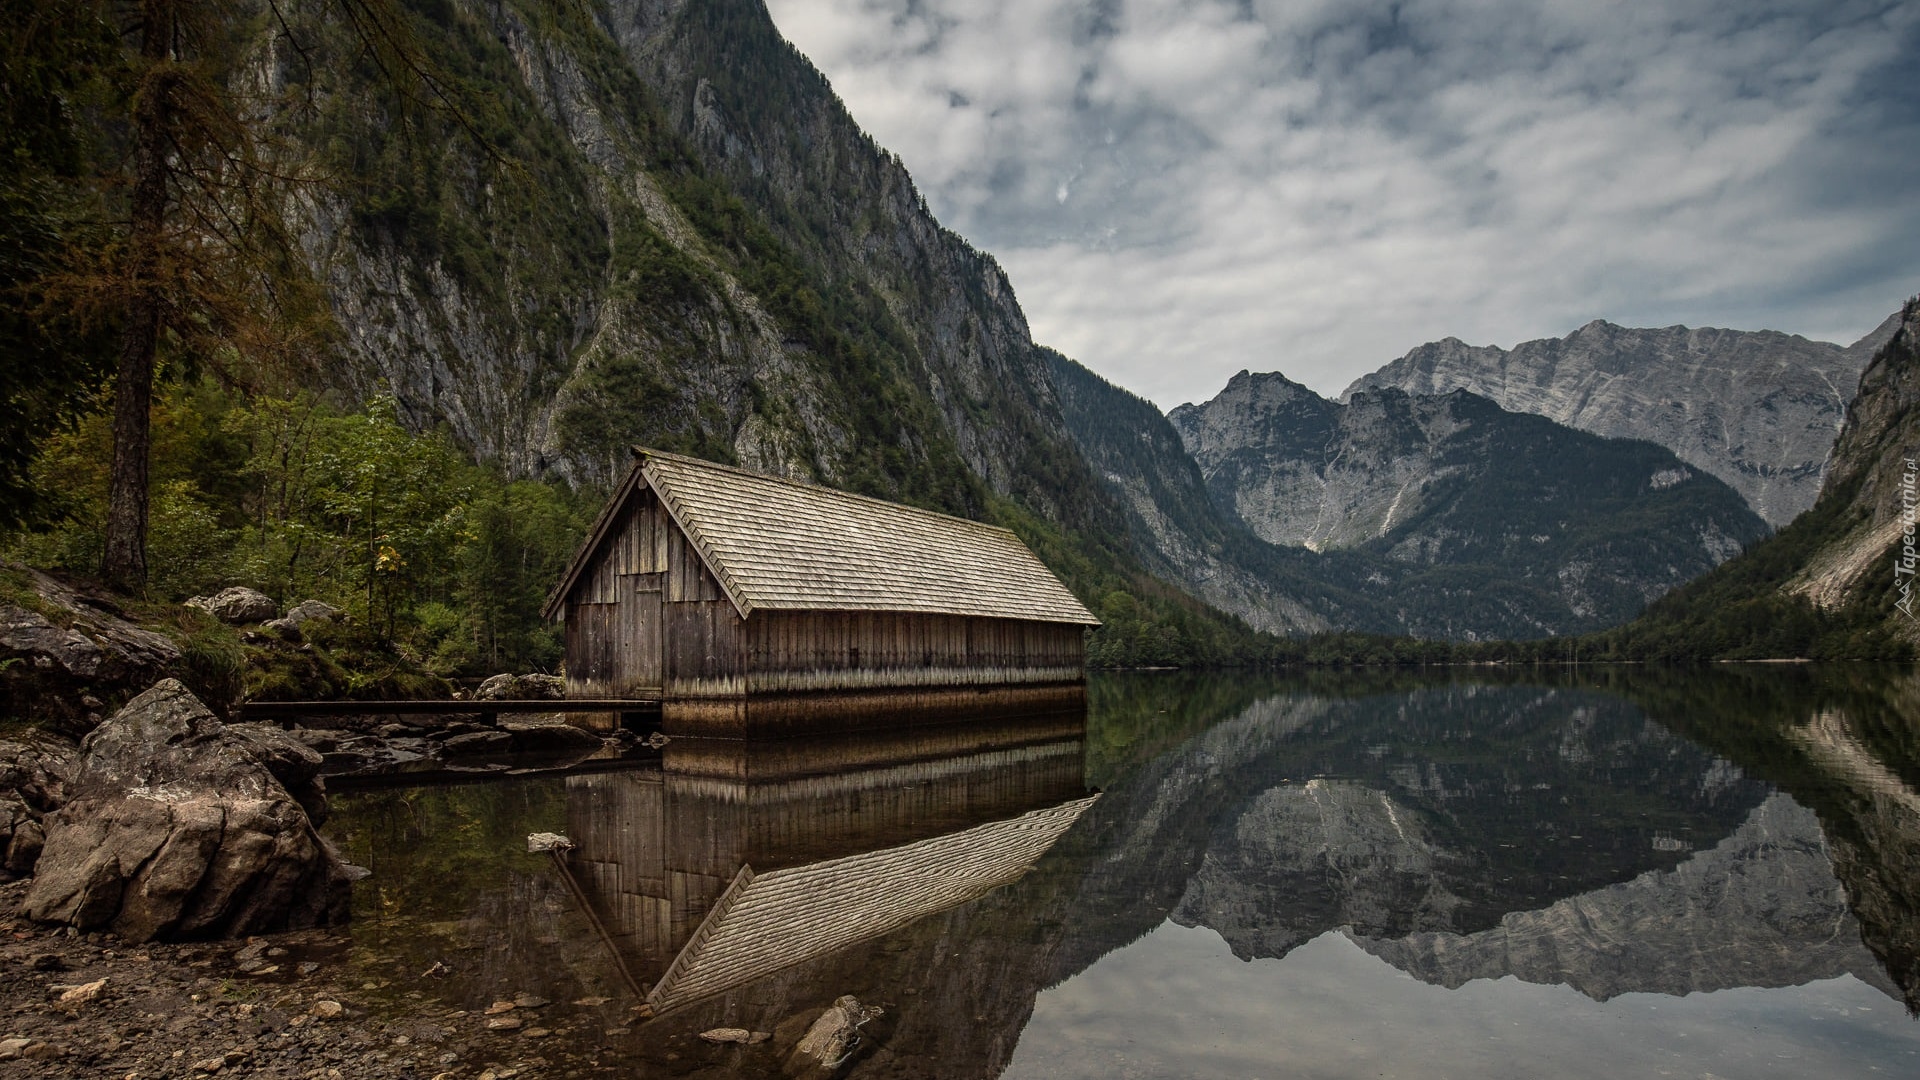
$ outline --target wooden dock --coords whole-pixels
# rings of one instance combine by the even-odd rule
[[[275,701],[245,702],[241,708],[241,718],[247,721],[293,719],[303,717],[381,715],[478,715],[493,716],[504,713],[550,713],[573,712],[609,713],[654,711],[660,708],[662,699],[658,692],[648,695],[635,695],[618,698],[537,700],[533,699],[469,700]]]

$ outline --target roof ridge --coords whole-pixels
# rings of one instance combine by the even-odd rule
[[[690,456],[635,445],[630,450],[640,460],[656,458],[791,486],[809,492],[819,493],[912,512],[1014,537],[1019,536],[1010,528],[900,502],[862,494],[820,484],[753,470]]]

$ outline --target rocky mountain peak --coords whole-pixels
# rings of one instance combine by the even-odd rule
[[[1452,337],[1424,345],[1349,386],[1342,400],[1363,389],[1392,386],[1417,395],[1464,389],[1489,397],[1505,409],[1544,416],[1578,429],[1609,437],[1646,439],[1666,447],[1682,460],[1727,482],[1770,524],[1778,527],[1812,505],[1846,408],[1872,350],[1893,333],[1886,324],[1847,348],[1778,332],[1684,327],[1632,328],[1594,319],[1563,338],[1526,341],[1509,350],[1493,346],[1470,346]]]

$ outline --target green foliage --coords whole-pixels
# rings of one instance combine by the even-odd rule
[[[182,651],[177,675],[210,709],[232,718],[246,691],[247,655],[236,631],[201,611],[184,607],[177,609],[173,624]]]
[[[68,310],[47,310],[44,284],[100,245],[99,209],[79,181],[100,151],[95,133],[79,122],[83,109],[104,92],[100,75],[117,50],[113,29],[100,18],[97,6],[82,0],[0,0],[0,24],[9,28],[0,43],[0,339],[0,530],[45,521],[58,511],[31,473],[39,443],[70,424],[89,404],[111,366],[111,327],[81,323]]]
[[[445,675],[552,669],[562,656],[559,634],[539,617],[539,606],[584,532],[591,502],[554,484],[503,480],[495,471],[472,465],[443,432],[411,433],[400,424],[391,399],[376,399],[360,412],[339,414],[315,398],[237,397],[197,382],[168,393],[155,409],[154,524],[150,540],[151,596],[167,602],[239,583],[258,588],[286,606],[309,598],[327,601],[352,615],[351,628],[312,627],[331,653],[277,645],[249,647],[251,696],[304,697],[320,688],[344,696],[373,696],[370,687],[386,687],[394,697],[417,696],[433,687],[418,680],[420,663]],[[61,493],[65,524],[14,538],[11,552],[25,562],[85,576],[98,565],[105,498],[105,418],[96,416],[48,443],[37,465],[39,483]],[[208,654],[209,685],[224,660]]]

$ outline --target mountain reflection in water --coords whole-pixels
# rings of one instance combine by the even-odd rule
[[[373,873],[356,894],[355,957],[396,1008],[413,991],[469,1011],[522,992],[554,1000],[538,1020],[555,1034],[539,1043],[479,1031],[478,1014],[443,1019],[469,1065],[536,1055],[557,1070],[773,1075],[809,1021],[843,993],[884,1010],[838,1075],[958,1077],[1077,1075],[1318,1075],[1581,1072],[1632,1040],[1648,1068],[1717,1072],[1737,1050],[1757,1076],[1814,1061],[1837,1075],[1920,1071],[1920,1025],[1913,1022],[1920,880],[1920,686],[1912,672],[1857,667],[1281,680],[1228,675],[1096,678],[1086,716],[1002,717],[896,734],[755,744],[674,740],[654,759],[615,772],[343,796],[329,830]],[[562,831],[576,843],[566,862],[608,938],[603,941],[550,860],[524,853],[532,831]],[[696,1035],[715,1026],[770,1032],[758,1046],[709,1045]],[[637,1019],[621,966],[641,985],[656,1016]],[[1765,1042],[1734,1038],[1741,1025],[1770,1024]]]

